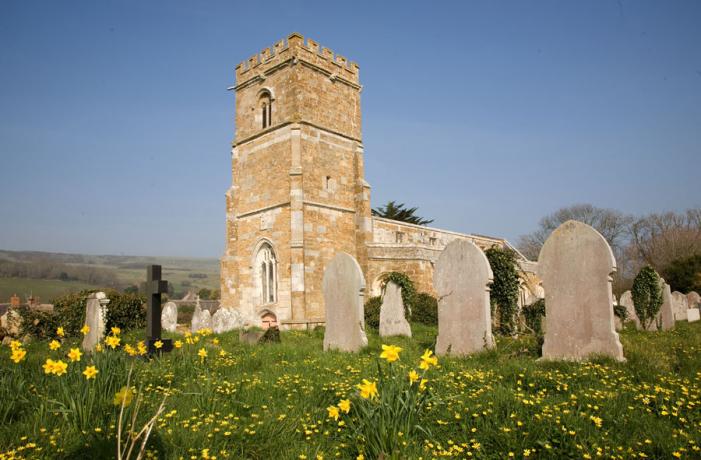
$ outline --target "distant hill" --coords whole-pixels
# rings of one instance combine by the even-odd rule
[[[163,276],[172,286],[171,291],[176,298],[190,290],[205,288],[213,290],[219,289],[219,260],[212,258],[199,258],[136,256],[95,255],[26,251],[0,250],[0,303],[9,302],[9,297],[16,293],[24,299],[31,294],[40,298],[42,302],[49,302],[55,297],[66,293],[88,288],[114,288],[122,290],[130,286],[138,286],[145,280],[147,264],[160,264],[163,268]]]

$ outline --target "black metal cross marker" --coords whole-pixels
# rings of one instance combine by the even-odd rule
[[[167,281],[161,279],[161,265],[147,265],[147,275],[146,292],[148,300],[147,307],[147,346],[149,355],[162,352],[168,352],[172,350],[173,346],[172,339],[161,339],[161,294],[167,292]],[[154,345],[160,341],[162,345],[159,349]]]

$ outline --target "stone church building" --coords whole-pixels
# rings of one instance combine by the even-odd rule
[[[392,271],[406,272],[416,285],[418,291],[432,292],[433,266],[443,248],[455,238],[469,239],[484,249],[494,245],[512,247],[505,239],[451,232],[371,216],[370,186],[364,179],[364,148],[362,143],[359,69],[358,65],[298,34],[293,34],[237,66],[235,73],[235,139],[232,145],[232,185],[226,194],[226,250],[221,262],[221,306],[237,309],[248,323],[255,325],[279,324],[285,328],[324,323],[324,303],[321,288],[324,268],[337,252],[342,251],[356,257],[366,277],[366,289],[370,295],[379,295],[381,276]],[[523,303],[534,289],[528,282],[535,265],[519,255],[523,276]]]

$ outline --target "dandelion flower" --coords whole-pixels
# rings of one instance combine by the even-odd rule
[[[385,359],[391,363],[399,359],[399,353],[403,350],[400,347],[392,345],[386,345],[382,344],[382,352],[379,357]]]

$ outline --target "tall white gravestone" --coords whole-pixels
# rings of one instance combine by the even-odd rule
[[[627,321],[633,321],[637,329],[641,329],[641,324],[635,310],[634,305],[632,298],[632,294],[630,290],[623,292],[619,301],[619,305],[624,306],[627,312]]]
[[[161,327],[165,330],[171,332],[175,332],[177,327],[177,305],[173,302],[169,302],[171,301],[165,303],[162,309],[161,316]]]
[[[672,305],[674,318],[677,320],[687,320],[687,311],[689,307],[688,302],[688,297],[685,295],[677,291],[676,291],[671,294],[672,298]]]
[[[433,283],[438,299],[438,334],[436,346],[436,354],[461,356],[494,347],[495,343],[492,336],[489,285],[493,278],[493,274],[487,258],[481,249],[471,242],[464,240],[455,240],[446,246],[435,265]]]
[[[658,330],[670,330],[674,328],[675,324],[675,316],[673,310],[673,298],[670,286],[662,278],[661,282],[663,302],[660,308],[660,311],[656,320],[659,325]]]
[[[402,290],[398,285],[391,281],[386,284],[382,300],[382,304],[380,310],[379,331],[380,337],[395,336],[403,336],[412,337],[410,323],[406,320],[402,295]]]
[[[326,316],[326,326],[323,344],[323,350],[357,351],[368,344],[365,332],[364,317],[364,300],[365,280],[361,269],[357,261],[351,256],[345,253],[338,253],[326,266],[323,277],[323,292]]]
[[[547,239],[541,250],[538,261],[538,273],[543,282],[546,295],[546,328],[542,353],[544,359],[554,359],[577,360],[585,358],[592,354],[602,354],[610,356],[617,360],[624,360],[622,345],[614,328],[611,276],[616,269],[616,263],[611,248],[603,237],[593,228],[581,222],[570,220],[559,226]]]
[[[87,299],[86,308],[85,324],[89,327],[88,334],[85,335],[82,344],[83,351],[93,351],[95,347],[102,339],[105,333],[107,318],[107,308],[106,306],[109,302],[104,292],[98,292],[89,295]]]

